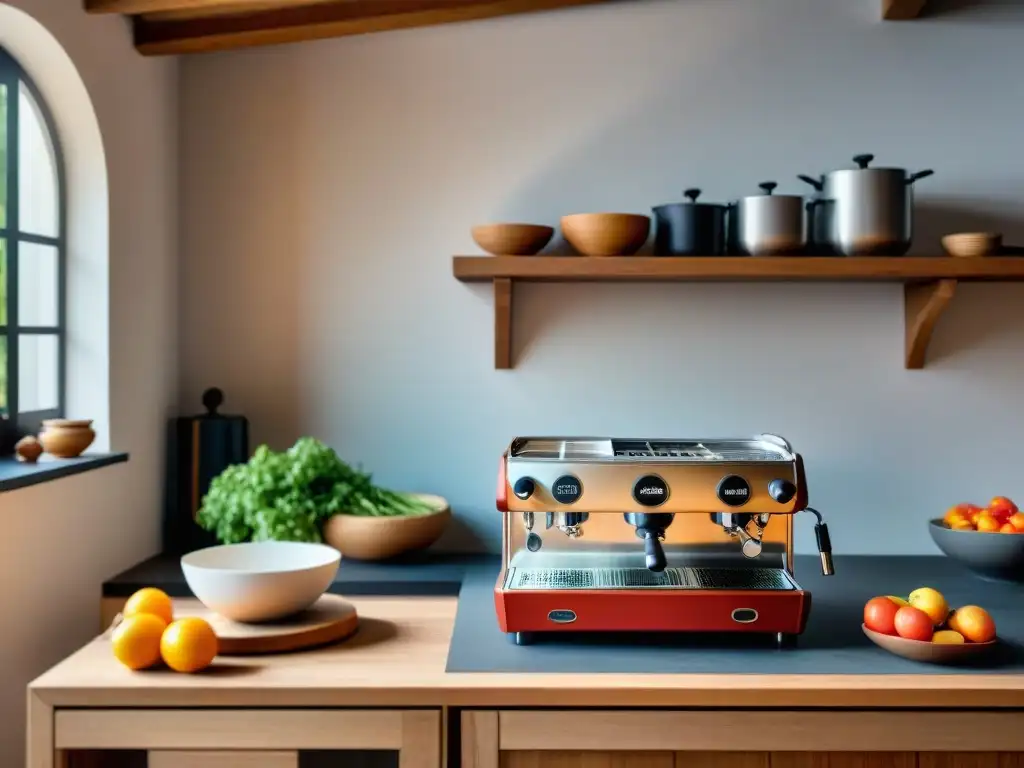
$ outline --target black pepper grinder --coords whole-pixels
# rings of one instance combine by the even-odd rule
[[[163,537],[164,553],[181,554],[218,543],[213,534],[202,529],[196,522],[196,515],[213,479],[231,465],[245,463],[249,458],[249,427],[247,418],[240,415],[226,415],[219,412],[225,401],[224,393],[219,388],[209,388],[201,395],[205,412],[194,416],[172,418],[168,423]]]

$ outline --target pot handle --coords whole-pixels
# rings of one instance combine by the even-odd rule
[[[859,169],[867,169],[870,162],[874,160],[874,155],[868,154],[862,154],[853,157],[853,162],[856,163]]]
[[[815,179],[809,176],[805,175],[798,175],[797,178],[813,187],[817,191],[822,191],[824,187],[823,181]]]
[[[697,199],[701,195],[701,190],[696,188],[692,188],[684,191],[683,193],[684,197],[688,198],[691,203],[696,203]]]
[[[915,173],[908,176],[905,182],[908,186],[912,184],[918,180],[933,175],[935,171],[928,169],[930,170],[923,170]]]
[[[767,181],[759,184],[758,186],[764,191],[766,195],[771,195],[773,191],[778,185],[776,182],[771,181]]]

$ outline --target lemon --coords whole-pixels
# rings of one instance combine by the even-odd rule
[[[151,614],[160,617],[166,625],[173,621],[173,608],[171,598],[163,591],[155,588],[147,587],[137,591],[127,600],[121,613],[125,618],[141,614]]]
[[[947,644],[965,644],[965,638],[959,632],[951,630],[939,630],[933,635],[932,642],[934,643]]]
[[[123,619],[111,632],[111,642],[114,655],[122,664],[133,670],[139,670],[151,667],[158,663],[161,657],[161,639],[167,625],[163,619],[153,614],[137,614]]]
[[[212,626],[204,620],[196,617],[188,617],[172,622],[163,632],[159,645],[159,651],[165,663],[173,670],[186,673],[196,672],[210,666],[218,651],[218,639]]]

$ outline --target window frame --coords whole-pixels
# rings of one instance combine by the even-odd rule
[[[24,69],[4,48],[0,47],[0,84],[7,88],[7,149],[6,179],[0,178],[0,184],[6,183],[6,218],[0,230],[0,238],[6,243],[6,323],[0,326],[0,338],[6,339],[7,369],[6,415],[20,430],[31,433],[38,432],[44,419],[63,418],[66,406],[67,286],[66,274],[67,256],[67,203],[64,154],[54,120],[46,100]],[[56,238],[21,231],[19,217],[19,177],[21,172],[18,154],[20,97],[18,87],[24,87],[34,100],[53,152],[56,175],[56,189],[58,213]],[[24,242],[55,247],[57,262],[57,318],[55,326],[20,326],[18,320],[18,272],[19,246]],[[51,409],[19,413],[19,340],[30,335],[55,336],[57,341],[57,406]]]

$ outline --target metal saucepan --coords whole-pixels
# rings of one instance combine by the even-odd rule
[[[817,179],[804,175],[798,175],[799,179],[812,186],[817,194],[807,204],[808,251],[815,255],[835,255],[831,242],[831,221],[834,214],[834,201],[826,199],[823,194],[825,183],[824,174]]]
[[[869,168],[869,163],[875,159],[873,155],[858,155],[852,159],[858,168],[838,170],[825,174],[821,198],[830,202],[833,210],[827,215],[828,241],[834,252],[848,256],[871,255],[902,256],[909,250],[913,240],[913,185],[916,181],[932,175],[935,171],[925,170],[910,174],[903,168]]]
[[[777,186],[777,182],[764,182],[758,185],[765,193],[761,195],[741,198],[730,206],[729,227],[730,249],[737,253],[756,256],[781,255],[804,253],[807,243],[804,197],[797,195],[774,195],[773,191]]]
[[[702,190],[696,189],[686,189],[683,194],[690,201],[656,206],[652,210],[655,227],[654,254],[674,256],[712,256],[724,254],[726,247],[726,219],[727,205],[696,202]]]

